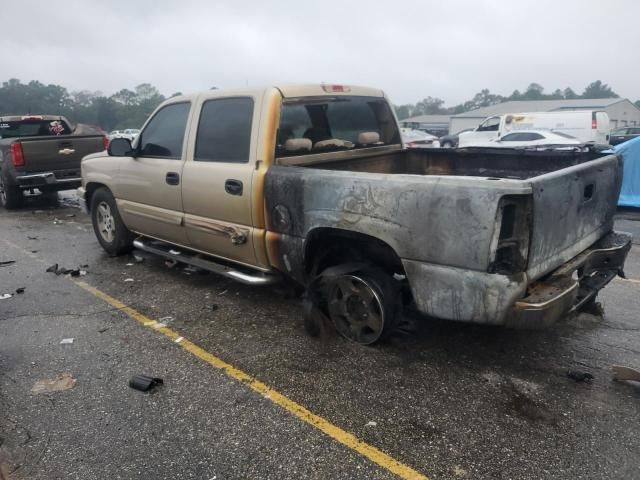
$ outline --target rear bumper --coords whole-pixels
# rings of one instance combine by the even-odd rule
[[[18,175],[15,177],[17,186],[22,189],[33,188],[44,188],[54,190],[64,190],[77,188],[81,183],[81,179],[75,171],[70,175],[65,172],[58,172],[57,174],[53,172],[38,172],[40,173]]]
[[[517,328],[541,328],[553,324],[564,315],[578,308],[596,296],[598,292],[617,275],[621,274],[631,243],[631,236],[624,233],[610,232],[597,242],[541,280],[530,283],[525,273],[508,276],[446,266],[430,264],[411,260],[402,260],[417,308],[424,314],[445,319],[477,323],[501,325]]]
[[[597,296],[599,291],[618,275],[623,275],[623,269],[626,258],[631,246],[632,235],[618,232],[611,232],[582,253],[560,267],[544,279],[533,283],[528,287],[526,296],[516,302],[505,322],[507,326],[518,328],[543,328],[553,324],[565,314],[578,309]]]

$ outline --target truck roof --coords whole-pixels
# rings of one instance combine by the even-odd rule
[[[279,85],[255,88],[223,89],[218,91],[235,95],[263,93],[265,90],[276,89],[280,91],[284,98],[330,96],[334,97],[343,95],[348,96],[361,96],[384,97],[384,93],[382,90],[369,87],[343,84],[293,84],[289,85]],[[192,100],[200,94],[209,91],[202,91],[189,94],[173,97],[167,100],[173,101],[186,100]]]

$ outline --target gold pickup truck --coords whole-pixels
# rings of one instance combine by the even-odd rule
[[[331,321],[342,335],[361,344],[373,343],[392,330],[403,306],[410,304],[429,317],[517,327],[547,327],[570,311],[594,301],[597,292],[622,270],[630,245],[630,236],[611,231],[622,177],[622,159],[612,154],[583,151],[484,149],[404,149],[392,107],[381,90],[343,85],[302,85],[251,90],[213,90],[169,99],[153,113],[132,145],[127,139],[113,139],[107,152],[83,158],[81,195],[89,208],[97,238],[108,254],[119,255],[136,248],[204,268],[249,284],[261,285],[288,279],[306,290],[306,318],[310,331],[319,317]]]

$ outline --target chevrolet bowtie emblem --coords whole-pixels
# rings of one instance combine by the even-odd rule
[[[58,151],[59,154],[64,155],[69,155],[75,152],[75,149],[67,148],[63,148]]]

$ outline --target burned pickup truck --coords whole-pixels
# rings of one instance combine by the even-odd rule
[[[9,209],[19,207],[24,199],[24,192],[40,192],[45,194],[62,190],[75,189],[80,185],[80,161],[84,155],[104,150],[107,144],[105,136],[99,133],[82,133],[74,128],[65,117],[50,115],[26,115],[22,116],[0,116],[0,205]]]
[[[169,99],[152,114],[133,146],[126,138],[113,140],[107,153],[90,155],[82,161],[82,195],[90,209],[97,238],[106,251],[115,256],[137,248],[213,271],[245,283],[259,285],[288,279],[306,290],[306,316],[329,318],[342,335],[364,345],[376,341],[393,329],[403,307],[410,304],[428,316],[459,321],[533,328],[551,325],[565,314],[594,300],[599,290],[621,272],[631,243],[628,235],[611,231],[621,182],[622,159],[614,155],[588,152],[554,151],[403,149],[397,122],[389,103],[381,90],[341,85],[302,85],[258,90],[212,91]]]

